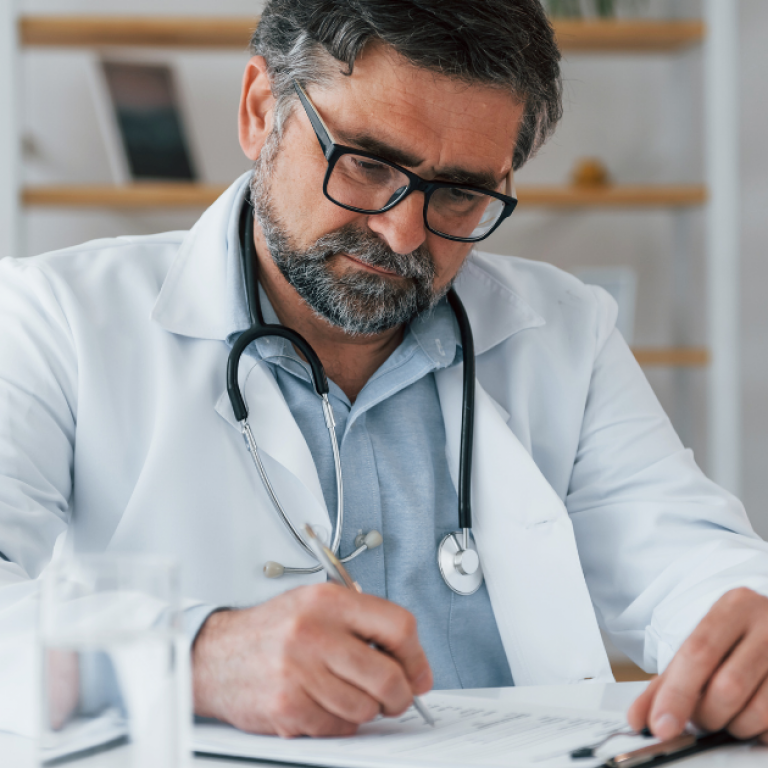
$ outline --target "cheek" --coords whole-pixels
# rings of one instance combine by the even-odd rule
[[[365,217],[334,205],[323,193],[323,182],[328,166],[317,145],[317,140],[312,136],[314,144],[305,137],[292,120],[286,128],[279,152],[275,158],[269,182],[270,201],[272,209],[294,243],[299,248],[306,248],[323,236],[357,219],[364,221]]]
[[[303,162],[292,162],[291,156],[281,156],[276,160],[270,183],[271,206],[297,248],[305,248],[310,246],[323,236],[359,219],[363,228],[365,217],[339,207],[327,199],[323,193],[323,183],[326,167],[325,162],[319,164],[312,158],[305,158]]]
[[[436,236],[427,239],[427,243],[435,264],[437,272],[435,283],[437,288],[442,288],[451,282],[459,272],[471,249],[471,244],[454,242]]]

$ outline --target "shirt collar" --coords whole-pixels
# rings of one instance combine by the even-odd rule
[[[249,327],[240,255],[239,234],[239,215],[251,175],[250,171],[236,180],[205,212],[185,237],[164,281],[152,312],[152,318],[169,332],[196,338],[225,340]],[[455,288],[465,306],[472,327],[476,354],[482,354],[521,330],[544,325],[544,320],[511,286],[515,280],[514,268],[498,259],[479,252],[472,252],[455,282]],[[441,368],[445,359],[453,360],[458,338],[455,323],[447,303],[443,301],[431,312],[416,318],[409,328],[426,354]],[[446,356],[440,355],[440,345]]]

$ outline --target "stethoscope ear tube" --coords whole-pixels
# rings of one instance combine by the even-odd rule
[[[452,287],[448,292],[447,299],[456,316],[459,328],[463,355],[463,394],[458,487],[459,511],[459,529],[469,530],[472,526],[471,495],[471,483],[475,390],[475,358],[473,337],[470,324],[464,306]]]
[[[329,394],[329,385],[320,360],[305,339],[297,332],[283,326],[264,324],[258,291],[257,264],[253,239],[253,210],[251,205],[246,202],[243,206],[240,223],[240,232],[241,242],[244,246],[243,268],[251,323],[251,327],[237,338],[228,357],[226,379],[228,394],[236,420],[240,422],[247,418],[248,412],[238,382],[238,373],[241,356],[247,347],[259,338],[267,336],[277,336],[285,339],[298,349],[310,367],[314,389],[319,397]]]

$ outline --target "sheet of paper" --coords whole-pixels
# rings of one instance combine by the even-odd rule
[[[424,699],[437,721],[436,728],[429,727],[413,709],[395,719],[381,718],[361,727],[356,736],[344,738],[282,740],[276,737],[249,735],[224,725],[202,724],[195,727],[193,748],[195,752],[262,759],[281,762],[345,768],[380,768],[396,765],[400,768],[431,768],[435,766],[481,766],[549,768],[592,768],[602,764],[606,757],[654,742],[638,737],[615,738],[593,759],[574,760],[569,756],[572,750],[597,742],[607,734],[628,728],[625,719],[615,713],[533,706],[431,693]]]

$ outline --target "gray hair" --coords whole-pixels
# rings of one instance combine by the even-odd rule
[[[251,54],[264,56],[277,105],[275,109],[275,131],[279,137],[295,103],[292,81],[327,86],[340,74],[352,75],[356,58],[369,41],[380,40],[412,64],[472,84],[478,83],[507,90],[526,105],[513,157],[513,169],[518,170],[549,138],[562,114],[562,89],[559,65],[560,56],[551,27],[539,0],[269,0],[251,40]],[[339,62],[347,66],[340,71]]]

